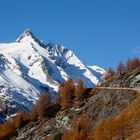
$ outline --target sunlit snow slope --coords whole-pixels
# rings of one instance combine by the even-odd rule
[[[66,81],[68,77],[72,77],[75,80],[82,79],[87,87],[95,86],[99,82],[100,78],[105,72],[104,70],[96,66],[88,67],[84,64],[76,57],[74,53],[61,45],[53,44],[52,43],[46,44],[43,43],[35,37],[28,28],[15,42],[11,43],[1,43],[0,46],[0,97],[3,101],[7,103],[7,104],[3,106],[1,110],[6,110],[12,106],[12,110],[9,111],[9,115],[14,113],[21,108],[30,109],[35,102],[38,98],[40,94],[46,91],[50,91],[54,96],[58,88],[59,83]]]

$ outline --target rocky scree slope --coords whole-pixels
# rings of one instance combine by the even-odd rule
[[[51,118],[46,118],[42,121],[31,122],[28,124],[18,132],[17,140],[31,140],[29,139],[36,140],[54,140],[55,136],[58,134],[65,132],[63,131],[69,130],[70,126],[71,123],[74,118],[78,118],[79,116],[83,115],[86,117],[90,118],[92,126],[93,129],[97,127],[100,122],[105,119],[111,118],[116,116],[121,112],[127,108],[139,97],[138,93],[132,90],[127,91],[123,90],[118,90],[114,91],[108,90],[109,91],[99,90],[93,89],[90,94],[90,96],[83,101],[79,102],[75,100],[73,104],[68,108],[65,110],[60,110],[55,117]]]
[[[18,110],[22,109],[26,110],[30,110],[32,106],[38,99],[41,93],[46,92],[50,92],[53,98],[55,98],[58,89],[59,83],[66,81],[68,77],[72,77],[75,80],[82,79],[87,87],[95,86],[100,80],[105,71],[99,67],[89,67],[82,63],[78,57],[70,50],[61,45],[51,43],[45,44],[34,36],[32,32],[28,28],[15,42],[11,43],[0,43],[0,98],[2,101],[2,106],[0,109],[0,122],[4,121],[8,117],[13,114],[15,114]]]
[[[104,83],[103,82],[103,86],[108,87],[119,87],[134,88],[140,88],[140,67],[137,68],[126,73],[121,74],[120,76],[116,76],[112,78]]]

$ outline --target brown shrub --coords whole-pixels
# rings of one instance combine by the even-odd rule
[[[30,116],[31,120],[36,120],[39,115],[41,119],[42,118],[43,118],[45,114],[48,107],[52,104],[50,94],[49,93],[45,93],[41,95],[39,99],[33,107],[30,113]]]
[[[34,120],[37,119],[38,116],[43,117],[44,117],[45,114],[46,116],[46,111],[49,111],[49,115],[55,115],[55,112],[59,110],[60,108],[60,106],[56,104],[52,106],[49,110],[47,110],[50,106],[52,104],[51,102],[51,98],[49,93],[44,93],[46,94],[42,94],[40,98],[34,106],[30,114],[26,114],[23,110],[19,111],[16,116],[12,118],[8,121],[5,123],[0,125],[0,139],[6,140],[10,140],[11,138],[17,134],[17,130],[21,128],[27,124],[30,120]]]
[[[140,131],[138,131],[136,130],[129,138],[129,140],[139,140],[140,136]]]
[[[102,83],[101,82],[101,86],[109,86],[109,83],[113,80],[117,80],[119,77],[120,76],[123,74],[129,73],[130,71],[134,70],[139,67],[140,67],[140,62],[139,58],[135,57],[131,59],[130,58],[128,59],[125,65],[121,62],[120,61],[116,69],[116,72],[111,68],[108,69],[104,77],[104,79]]]
[[[132,69],[134,69],[138,67],[140,67],[140,60],[139,59],[135,57],[135,58],[132,59],[131,62]]]
[[[16,130],[15,125],[13,120],[11,120],[5,123],[0,125],[0,130],[1,134],[0,132],[0,138],[7,138],[7,140],[11,138],[10,137],[14,136],[16,134]]]
[[[90,124],[90,120],[87,118],[81,117],[77,119],[74,119],[71,125],[71,129],[70,130],[65,132],[62,137],[62,140],[89,140],[90,138],[89,139],[89,134],[92,128]]]
[[[58,96],[60,97],[58,97],[61,103],[62,107],[62,109],[67,109],[65,108],[69,107],[70,103],[71,104],[73,96],[74,96],[74,83],[72,79],[70,78],[68,78],[68,79],[65,83],[60,85],[59,88]]]
[[[111,68],[109,68],[106,73],[104,77],[105,82],[106,81],[111,79],[115,74],[114,70]]]
[[[125,70],[125,67],[123,63],[121,62],[120,61],[117,68],[117,72],[115,72],[119,75],[123,74]]]
[[[29,117],[27,113],[24,112],[26,111],[20,110],[14,118],[12,118],[14,122],[16,129],[22,128],[24,126],[30,121]]]
[[[74,83],[72,79],[71,78],[67,78],[69,79],[64,83],[60,84],[59,89],[58,95],[58,99],[62,107],[62,109],[65,109],[69,107],[75,98],[80,101],[85,99],[87,95],[86,92],[85,87],[84,89],[84,84],[82,80],[78,80],[76,86]]]
[[[129,72],[131,69],[131,59],[129,58],[126,63],[126,68],[125,72]]]
[[[132,70],[138,68],[136,67],[140,67],[140,60],[139,59],[135,57],[136,58],[130,59],[128,59],[126,65],[126,72],[128,72]]]
[[[28,123],[29,121],[29,120],[24,111],[19,111],[15,117],[11,118],[6,122],[5,123],[0,125],[0,139],[5,140],[9,140],[14,136],[17,134],[17,129],[21,128],[22,127]]]
[[[78,81],[75,87],[75,95],[80,102],[82,100],[85,99],[86,96],[85,91],[84,84],[82,80],[78,80]]]

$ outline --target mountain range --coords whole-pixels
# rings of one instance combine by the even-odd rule
[[[84,81],[86,87],[93,87],[99,83],[105,73],[104,69],[97,66],[87,66],[70,50],[61,45],[57,44],[50,43],[46,44],[41,41],[34,36],[32,32],[27,28],[18,38],[15,42],[9,43],[0,43],[0,99],[2,103],[0,110],[0,118],[2,122],[10,116],[10,115],[15,114],[18,110],[23,109],[27,111],[31,109],[32,105],[37,101],[41,93],[46,92],[50,92],[54,99],[58,90],[59,84],[66,81],[70,76],[75,82],[79,79]]]

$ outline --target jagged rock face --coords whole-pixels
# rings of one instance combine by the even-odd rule
[[[139,88],[140,86],[140,68],[138,68],[132,71],[122,75],[116,79],[115,80],[111,80],[110,82],[105,85],[105,86],[114,87],[122,87],[135,88]]]
[[[70,124],[74,118],[78,118],[78,116],[82,115],[86,116],[91,119],[91,123],[94,129],[99,122],[100,122],[104,119],[110,118],[116,115],[130,105],[138,96],[139,95],[135,92],[131,91],[124,91],[118,90],[111,92],[105,92],[103,91],[98,93],[94,93],[91,97],[86,99],[86,100],[79,102],[75,101],[75,102],[69,109],[58,112],[57,116],[53,118],[49,119],[47,117],[44,121],[38,122],[32,122],[20,130],[18,135],[17,140],[24,139],[28,140],[30,139],[34,140],[38,139],[43,140],[47,137],[48,138],[53,138],[57,133],[62,132],[67,129],[69,128]]]
[[[42,92],[51,92],[54,99],[60,83],[66,81],[68,77],[72,77],[75,80],[81,79],[85,82],[85,86],[89,87],[94,86],[98,83],[100,78],[105,72],[103,69],[99,68],[102,71],[98,71],[102,75],[96,76],[93,72],[77,58],[74,53],[61,45],[53,44],[54,43],[45,44],[35,37],[31,31],[28,28],[15,42],[11,43],[0,43],[0,91],[1,89],[0,96],[1,100],[5,103],[11,101],[14,105],[10,108],[10,106],[5,104],[5,108],[11,109],[15,109],[14,113],[20,108],[25,108],[28,110],[30,110],[32,106],[36,101],[39,97]]]

